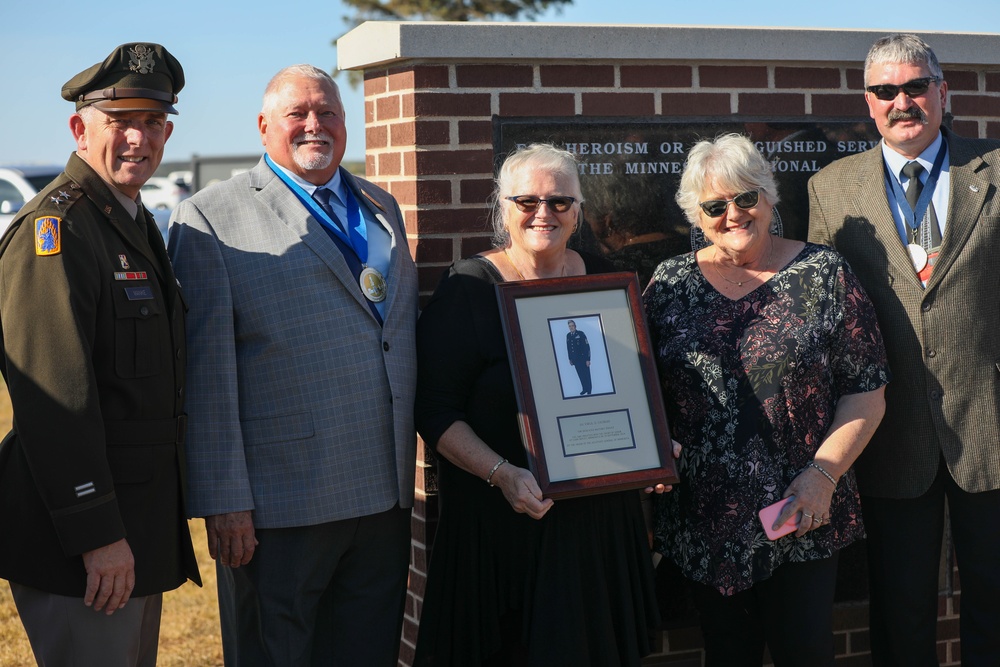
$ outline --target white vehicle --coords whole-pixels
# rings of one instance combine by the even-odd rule
[[[141,199],[146,208],[152,211],[157,210],[172,210],[181,201],[190,196],[190,191],[183,181],[178,182],[165,177],[154,177],[149,178],[141,189]]]
[[[193,181],[193,172],[190,170],[180,170],[178,171],[173,171],[167,174],[167,178],[171,181],[177,183],[183,183],[190,191]]]
[[[8,167],[0,168],[0,235],[4,232],[22,206],[31,199],[63,171],[63,166],[26,166],[24,167]]]

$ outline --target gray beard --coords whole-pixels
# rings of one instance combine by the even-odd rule
[[[331,150],[328,154],[316,155],[309,157],[299,153],[297,148],[293,153],[292,157],[296,164],[302,169],[308,171],[325,169],[331,165],[333,156]]]

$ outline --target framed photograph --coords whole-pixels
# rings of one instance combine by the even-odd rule
[[[529,465],[545,497],[556,499],[678,482],[663,401],[640,296],[638,280],[634,273],[614,273],[496,284],[496,288],[519,409],[520,427]]]

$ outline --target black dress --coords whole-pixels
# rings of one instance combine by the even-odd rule
[[[659,623],[654,590],[654,578],[638,490],[557,501],[541,521],[515,512],[499,490],[439,457],[440,517],[430,565],[416,651],[415,665],[469,667],[494,656],[510,633],[502,632],[501,623],[512,616],[521,620],[519,639],[528,649],[526,664],[541,667],[638,665],[641,657],[650,652],[648,629]],[[418,322],[418,384],[416,416],[418,430],[429,446],[435,447],[440,436],[456,421],[465,421],[483,441],[517,467],[528,467],[516,417],[517,408],[494,286],[503,280],[496,268],[485,258],[473,257],[451,266]],[[605,268],[606,262],[584,255],[588,273]]]

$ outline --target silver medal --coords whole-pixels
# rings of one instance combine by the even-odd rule
[[[928,255],[924,248],[920,245],[911,243],[907,247],[910,257],[915,269],[918,273],[926,267],[928,260]]]

